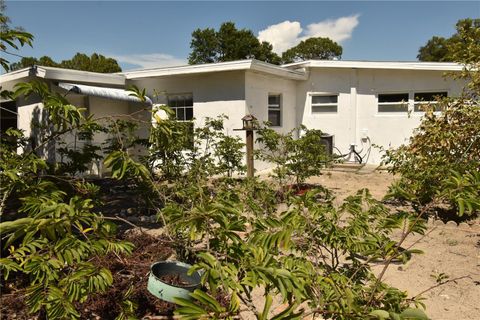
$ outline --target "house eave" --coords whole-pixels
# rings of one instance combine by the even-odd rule
[[[372,61],[350,61],[328,60],[309,60],[300,62],[282,65],[281,67],[284,68],[296,70],[298,68],[337,68],[360,69],[373,69],[396,70],[417,70],[432,71],[455,72],[463,70],[463,65],[457,63],[447,62],[414,62]]]
[[[74,70],[57,68],[47,67],[38,67],[38,75],[43,78],[52,80],[57,81],[63,81],[79,83],[98,84],[104,85],[119,86],[125,86],[125,76],[118,74],[108,74],[93,72]]]
[[[79,83],[94,84],[123,87],[125,84],[125,78],[123,75],[115,74],[104,74],[100,73],[83,71],[41,66],[35,66],[0,75],[0,83],[6,83],[34,77],[48,80],[72,82]]]
[[[0,75],[0,83],[3,84],[9,82],[27,78],[36,75],[36,72],[34,67],[29,67],[27,68],[26,68],[14,71]]]
[[[298,80],[306,80],[306,74],[302,71],[287,69],[278,66],[252,59],[253,60],[244,60],[227,62],[192,65],[151,69],[126,72],[121,73],[129,80],[145,78],[172,76],[185,75],[200,74],[220,72],[237,71],[245,71],[250,70],[270,74],[289,79]]]

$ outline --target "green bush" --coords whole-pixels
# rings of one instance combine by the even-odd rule
[[[453,172],[463,175],[478,173],[480,156],[480,106],[478,102],[472,103],[466,100],[447,100],[440,102],[444,107],[443,112],[439,114],[427,112],[420,125],[415,131],[408,144],[402,146],[395,150],[388,150],[386,154],[385,163],[390,166],[389,170],[393,173],[401,175],[397,185],[400,189],[406,190],[414,196],[414,200],[421,205],[429,203],[451,186],[449,179]],[[458,206],[450,197],[446,199],[453,206]],[[480,196],[477,189],[477,198]]]
[[[401,175],[398,183],[392,187],[393,193],[400,197],[406,198],[414,203],[417,208],[433,202],[445,202],[461,216],[465,213],[472,215],[480,209],[480,187],[479,175],[480,167],[480,57],[479,28],[468,23],[458,24],[458,40],[452,50],[454,59],[464,65],[462,72],[450,75],[465,83],[462,93],[457,97],[440,99],[434,106],[427,106],[425,115],[420,125],[415,131],[408,145],[403,145],[395,150],[387,150],[385,157],[385,163],[389,165],[392,173]],[[441,114],[433,113],[434,107],[441,110]]]

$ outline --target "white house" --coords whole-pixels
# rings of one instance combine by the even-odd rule
[[[175,109],[180,120],[194,120],[197,126],[206,118],[224,114],[230,118],[226,123],[226,129],[231,135],[244,133],[232,130],[242,127],[241,118],[247,114],[252,114],[261,121],[270,121],[276,130],[287,132],[303,124],[308,128],[319,129],[331,136],[336,153],[347,154],[353,144],[364,162],[378,164],[381,160],[380,150],[369,147],[374,144],[386,147],[395,147],[407,141],[423,115],[419,107],[423,103],[434,100],[435,96],[454,96],[459,94],[463,87],[463,82],[444,75],[461,71],[463,66],[453,63],[339,61],[313,60],[278,66],[254,60],[244,60],[220,63],[148,69],[111,74],[103,74],[38,66],[0,75],[1,90],[12,89],[15,84],[37,78],[46,80],[55,91],[79,85],[67,95],[73,104],[87,108],[89,113],[97,117],[136,113],[135,116],[149,120],[149,112],[138,112],[145,107],[121,91],[133,85],[145,89],[154,104],[167,104]],[[2,126],[16,126],[32,135],[30,123],[34,110],[42,110],[40,101],[2,102]],[[7,117],[7,109],[18,113],[18,117]],[[97,136],[99,141],[105,137]]]

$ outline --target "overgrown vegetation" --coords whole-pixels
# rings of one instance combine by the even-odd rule
[[[461,73],[447,76],[453,76],[466,84],[460,96],[456,97],[440,99],[434,104],[425,106],[425,115],[421,124],[415,131],[408,144],[386,152],[385,162],[389,165],[391,173],[400,174],[401,178],[394,187],[401,198],[406,198],[412,202],[416,208],[420,208],[432,202],[442,202],[461,216],[465,214],[472,215],[479,212],[480,206],[480,77],[479,71],[480,63],[479,57],[480,47],[480,28],[470,20],[459,23],[456,36],[456,46],[452,53],[454,60],[463,63],[464,68]],[[409,195],[401,196],[402,192],[407,190]],[[463,193],[467,189],[469,196]]]
[[[56,145],[73,132],[109,132],[109,138],[103,152],[95,153],[102,157],[113,178],[134,180],[165,227],[166,234],[177,251],[177,257],[195,264],[193,269],[204,269],[202,283],[205,291],[195,291],[193,301],[180,301],[176,312],[186,318],[233,318],[243,305],[260,319],[294,317],[315,313],[331,319],[371,317],[381,311],[399,314],[411,312],[417,301],[409,301],[406,294],[386,285],[370,271],[368,261],[380,259],[388,261],[403,259],[416,251],[401,249],[401,245],[390,238],[392,230],[403,228],[406,236],[413,232],[424,232],[423,224],[417,213],[399,212],[393,214],[363,190],[339,207],[334,207],[329,190],[317,189],[298,197],[293,193],[278,194],[284,177],[299,182],[318,173],[327,160],[319,141],[321,132],[307,129],[300,139],[293,139],[292,134],[280,135],[267,128],[260,130],[259,139],[266,147],[261,155],[266,160],[276,161],[279,173],[275,184],[250,179],[238,180],[231,178],[232,173],[243,171],[240,139],[226,135],[223,130],[223,117],[206,120],[204,126],[194,129],[192,139],[183,140],[190,127],[171,118],[156,116],[147,146],[152,155],[140,158],[131,153],[130,147],[139,141],[133,134],[135,126],[112,118],[103,127],[92,117],[85,118],[81,110],[69,104],[63,96],[49,91],[47,86],[40,82],[18,85],[14,96],[34,94],[42,98],[50,125],[40,127],[47,132],[32,151],[26,148],[26,140],[19,131],[11,131],[3,142],[1,182],[4,208],[8,207],[8,219],[1,222],[3,244],[1,266],[6,283],[18,282],[17,293],[25,297],[30,312],[49,318],[78,318],[81,314],[77,306],[91,297],[106,291],[115,277],[109,270],[91,262],[112,252],[118,259],[132,251],[132,244],[115,237],[116,226],[92,210],[99,205],[95,197],[99,187],[80,178],[86,167],[84,158],[68,157],[68,171],[62,163],[46,161],[35,152],[40,148]],[[124,300],[118,302],[119,316],[136,315],[135,306],[127,289]],[[272,309],[273,301],[278,299],[287,305],[285,309]],[[287,159],[274,160],[288,146]],[[261,303],[253,297],[259,290],[264,299]],[[17,207],[8,206],[11,200],[17,200]],[[24,146],[24,153],[17,154],[16,149]],[[167,115],[172,112],[164,106]]]
[[[261,148],[257,152],[257,158],[264,161],[275,165],[272,171],[272,176],[277,182],[279,187],[285,187],[294,181],[297,184],[304,183],[307,178],[312,176],[319,175],[321,171],[332,159],[328,156],[324,146],[321,141],[322,133],[320,130],[310,130],[303,126],[286,133],[280,133],[265,125],[256,132],[258,136],[257,141],[261,144]],[[301,136],[296,139],[293,135],[298,132],[302,132]]]
[[[33,146],[20,130],[11,130],[1,137],[0,160],[0,234],[2,241],[0,264],[3,279],[1,284],[25,300],[30,313],[44,319],[68,319],[86,317],[84,303],[103,296],[115,280],[123,281],[113,295],[119,301],[110,301],[108,317],[126,319],[138,316],[135,286],[146,286],[136,272],[129,280],[120,280],[119,273],[132,266],[123,259],[134,250],[132,243],[117,234],[117,226],[99,212],[98,186],[84,178],[92,160],[102,160],[114,179],[132,181],[146,199],[149,209],[156,212],[168,242],[176,249],[177,258],[194,264],[192,270],[202,270],[202,288],[192,293],[192,300],[178,299],[176,313],[186,319],[210,318],[233,319],[241,312],[251,312],[259,319],[295,319],[314,314],[327,319],[427,319],[419,296],[409,298],[408,294],[384,283],[383,276],[392,262],[403,263],[419,251],[403,245],[411,233],[424,234],[425,218],[431,207],[444,200],[458,205],[458,213],[473,213],[478,207],[478,122],[466,126],[463,120],[478,121],[478,62],[465,59],[466,67],[463,77],[470,81],[462,98],[443,102],[446,107],[442,116],[429,112],[410,146],[388,153],[393,170],[403,176],[400,184],[392,189],[393,195],[416,203],[415,211],[391,210],[362,189],[336,207],[330,191],[318,186],[301,195],[283,191],[286,184],[303,182],[312,175],[317,175],[328,160],[320,143],[321,131],[304,129],[304,135],[294,140],[293,133],[281,134],[267,127],[258,131],[259,142],[263,145],[258,158],[274,163],[274,183],[253,179],[233,179],[232,174],[243,171],[243,144],[239,138],[225,134],[222,117],[206,120],[204,124],[195,128],[190,123],[176,121],[170,108],[160,107],[167,115],[161,117],[158,110],[153,110],[154,122],[148,140],[136,137],[136,124],[112,117],[101,121],[84,115],[83,110],[72,105],[60,94],[51,92],[44,82],[18,84],[14,93],[1,93],[13,98],[35,96],[40,97],[44,106],[42,121],[34,125],[37,141]],[[107,143],[103,147],[71,149],[68,140],[74,137],[88,143],[96,133],[108,133]],[[385,264],[379,275],[373,273],[369,265],[375,261]],[[140,144],[146,147],[146,154],[135,154],[132,149]],[[122,267],[110,266],[115,274],[101,265],[117,260]],[[144,91],[136,89],[131,92],[143,100]],[[56,160],[55,151],[60,145],[62,158]],[[391,237],[394,231],[401,233],[399,239]],[[421,178],[408,174],[413,171]]]

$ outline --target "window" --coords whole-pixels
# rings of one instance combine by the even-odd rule
[[[269,95],[268,98],[268,122],[270,122],[271,126],[281,126],[281,95],[276,94],[278,95]]]
[[[312,114],[329,113],[336,113],[338,109],[338,95],[312,95],[311,98],[311,108]]]
[[[192,94],[181,94],[176,95],[168,95],[168,106],[176,112],[176,116],[177,120],[184,121],[189,121],[193,119],[193,98]]]
[[[192,149],[194,146],[194,133],[193,112],[193,98],[192,94],[177,94],[173,95],[168,95],[168,106],[176,112],[176,118],[179,122],[178,125],[179,130],[184,132],[183,139],[184,137],[183,145],[185,149]]]
[[[420,112],[424,111],[423,107],[427,105],[432,106],[436,104],[437,104],[437,99],[439,98],[443,98],[448,96],[447,92],[418,92],[414,93],[414,111],[416,112]],[[434,111],[440,111],[438,107],[436,107]]]
[[[2,101],[0,104],[0,131],[3,135],[9,128],[17,129],[17,109],[16,102],[14,101]]]
[[[378,112],[408,112],[408,107],[409,93],[396,93],[394,94],[378,94]]]

